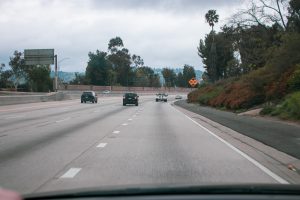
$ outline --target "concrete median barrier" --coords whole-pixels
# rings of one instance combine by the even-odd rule
[[[70,95],[66,94],[62,92],[58,92],[56,93],[43,94],[35,95],[14,95],[0,96],[0,106],[3,105],[12,105],[16,104],[33,103],[39,102],[56,101],[66,100],[71,99]]]

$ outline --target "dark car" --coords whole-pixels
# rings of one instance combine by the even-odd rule
[[[125,93],[123,97],[123,106],[126,106],[128,104],[136,104],[134,105],[138,106],[138,98],[139,96],[135,93]]]
[[[97,95],[95,92],[91,91],[85,91],[81,96],[81,103],[86,103],[88,101],[93,103],[97,103],[98,100]]]

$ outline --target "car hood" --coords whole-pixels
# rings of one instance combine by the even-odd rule
[[[196,185],[178,186],[174,185],[170,186],[157,186],[159,185],[151,186],[143,186],[109,187],[96,188],[82,189],[63,191],[42,193],[38,193],[34,194],[24,195],[24,200],[43,199],[70,198],[94,197],[123,196],[150,195],[176,195],[201,194],[205,195],[214,194],[224,195],[239,194],[255,195],[259,194],[282,195],[300,195],[300,185],[269,184],[240,184],[238,185],[217,185],[195,186]]]

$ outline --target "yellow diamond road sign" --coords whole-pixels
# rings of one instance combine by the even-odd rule
[[[189,83],[191,87],[195,87],[198,83],[198,81],[194,78],[193,78],[189,80]]]

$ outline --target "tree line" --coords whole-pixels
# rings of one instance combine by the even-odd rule
[[[213,82],[230,77],[237,77],[250,72],[256,70],[265,66],[270,58],[274,57],[281,47],[289,40],[299,40],[300,22],[300,1],[296,0],[260,0],[258,1],[251,1],[248,8],[235,13],[231,18],[228,23],[221,27],[221,31],[217,32],[213,29],[214,25],[218,22],[219,16],[215,10],[209,10],[205,17],[206,21],[212,28],[209,34],[206,35],[205,38],[200,40],[198,48],[198,54],[203,60],[205,71],[203,75],[203,79],[209,82]],[[285,62],[289,63],[289,59],[296,59],[291,57],[292,52],[285,52],[286,57],[279,57],[278,62]]]
[[[96,52],[89,52],[88,56],[89,58],[85,73],[85,75],[75,74],[75,79],[70,84],[87,84],[108,86],[113,85],[127,86],[144,87],[159,87],[163,86],[168,87],[188,87],[188,79],[195,77],[195,72],[194,67],[187,65],[183,66],[183,73],[176,74],[172,68],[163,68],[162,73],[164,80],[163,85],[160,81],[159,74],[155,73],[151,67],[144,65],[144,60],[138,55],[131,55],[128,49],[124,47],[123,41],[120,37],[116,37],[109,40],[107,51],[96,50]]]
[[[50,73],[51,69],[49,65],[25,65],[25,61],[23,57],[21,52],[15,51],[10,59],[9,64],[9,68],[5,70],[5,65],[1,63],[0,70],[0,88],[15,88],[15,90],[31,91],[38,92],[47,92],[52,90],[52,81],[50,77]]]

